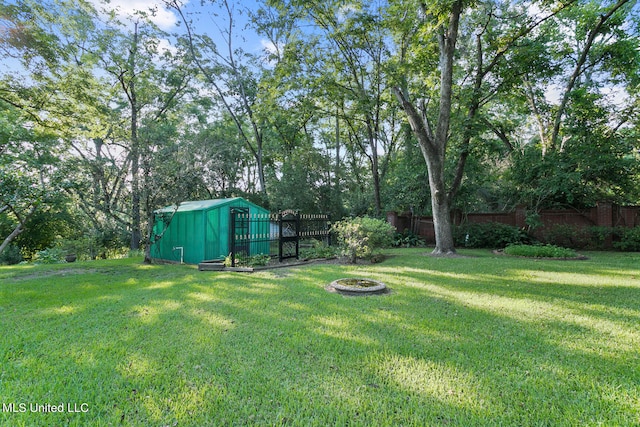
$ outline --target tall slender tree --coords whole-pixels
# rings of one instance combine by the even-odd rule
[[[386,63],[389,57],[388,39],[382,18],[383,8],[379,5],[363,2],[322,2],[278,1],[273,3],[298,19],[301,25],[308,25],[315,29],[306,36],[306,43],[313,46],[310,56],[301,60],[313,64],[310,77],[316,80],[310,82],[317,87],[317,104],[319,115],[329,118],[335,113],[335,120],[343,124],[342,131],[346,136],[343,147],[355,151],[367,161],[370,175],[373,198],[373,212],[378,216],[382,211],[381,191],[388,162],[397,146],[399,129],[396,109],[387,89]]]
[[[264,124],[256,113],[257,91],[261,70],[255,56],[239,45],[239,34],[243,28],[238,28],[237,17],[246,12],[240,3],[235,3],[231,0],[213,1],[207,2],[213,7],[220,6],[220,13],[209,17],[218,29],[218,34],[210,35],[196,30],[196,26],[182,3],[176,0],[165,1],[181,17],[186,33],[183,38],[191,54],[190,59],[207,85],[211,89],[216,100],[233,120],[244,144],[255,160],[260,192],[266,195],[267,185],[265,177]]]

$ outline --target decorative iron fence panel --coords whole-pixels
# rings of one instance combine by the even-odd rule
[[[280,262],[289,258],[299,258],[301,241],[315,239],[331,246],[330,221],[329,215],[317,214],[301,214],[297,211],[290,210],[267,214],[251,214],[246,209],[238,208],[232,208],[230,212],[229,248],[232,266],[236,266],[239,258],[257,255],[268,255],[272,258],[278,258]]]

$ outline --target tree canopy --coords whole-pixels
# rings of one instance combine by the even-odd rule
[[[0,5],[0,51],[5,59],[0,71],[0,252],[17,244],[27,257],[57,240],[89,238],[147,248],[154,209],[185,200],[243,196],[268,208],[330,213],[337,220],[346,215],[382,215],[389,210],[406,210],[435,216],[437,253],[454,253],[450,211],[497,211],[525,204],[534,211],[547,207],[586,207],[602,200],[631,205],[640,203],[638,122],[640,77],[639,12],[636,1],[431,1],[397,0],[366,2],[263,0],[250,7],[238,0],[208,0],[199,4],[166,0],[162,12],[177,19],[174,28],[158,25],[159,8],[143,10],[126,17],[104,2],[77,0],[20,0]],[[48,212],[60,221],[75,221],[76,230],[63,226],[50,239],[26,245],[19,240],[36,231]]]

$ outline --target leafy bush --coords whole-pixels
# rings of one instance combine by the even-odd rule
[[[613,227],[596,226],[592,226],[587,229],[590,237],[590,241],[587,248],[595,250],[598,249],[602,250],[608,248],[605,244],[607,241],[607,239],[611,239],[615,235],[615,231]]]
[[[243,251],[239,253],[235,254],[236,267],[247,267],[264,266],[268,265],[271,259],[270,255],[266,254],[259,254],[251,256],[247,256]],[[232,266],[232,257],[230,253],[225,259],[224,264],[227,268]]]
[[[335,247],[327,245],[327,244],[319,240],[313,239],[311,245],[311,247],[301,248],[300,253],[300,257],[305,259],[309,259],[330,258],[334,257],[339,254],[339,249]]]
[[[0,265],[12,265],[17,264],[23,261],[24,259],[21,252],[19,246],[9,244],[0,255]]]
[[[589,228],[566,224],[555,224],[544,229],[542,233],[543,235],[542,239],[544,243],[556,246],[580,249],[591,247],[594,243],[593,239],[594,237]]]
[[[640,227],[631,228],[623,227],[608,227],[596,226],[584,228],[568,225],[555,225],[544,233],[544,241],[549,244],[577,249],[587,248],[590,249],[610,249],[610,246],[605,245],[608,239],[612,239],[612,246],[616,249],[623,251],[640,251]]]
[[[56,248],[49,248],[41,251],[37,252],[35,258],[35,262],[39,264],[49,264],[62,263],[65,258],[65,253],[62,249]]]
[[[619,227],[615,229],[615,234],[619,240],[614,241],[613,244],[614,248],[623,251],[640,251],[640,227],[629,228]]]
[[[424,246],[425,243],[423,238],[409,230],[410,229],[406,229],[402,232],[396,232],[393,238],[393,246],[398,247],[413,247]]]
[[[576,252],[574,250],[546,244],[548,245],[510,245],[505,248],[504,252],[509,255],[540,258],[573,258],[577,256]]]
[[[517,227],[504,224],[490,222],[492,223],[467,223],[454,227],[454,242],[456,246],[475,248],[503,248],[510,244],[520,244],[531,243],[532,239],[525,231]]]
[[[367,217],[357,217],[359,218],[348,219],[338,222],[333,225],[332,230],[337,234],[339,246],[342,250],[343,255],[348,257],[350,263],[356,263],[358,258],[368,258],[372,256],[375,250],[383,247],[390,246],[393,242],[393,237],[394,229],[390,224],[383,220]]]
[[[76,254],[79,260],[90,260],[99,258],[106,259],[116,259],[125,258],[128,256],[139,256],[139,254],[129,254],[129,243],[128,236],[118,230],[107,230],[102,232],[94,231],[89,231],[78,235],[72,238],[58,238],[53,247],[61,250],[66,254]]]

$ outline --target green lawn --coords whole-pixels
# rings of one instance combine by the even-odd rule
[[[320,264],[248,274],[201,272],[190,266],[144,266],[139,260],[101,261],[63,265],[0,267],[0,425],[15,426],[89,425],[190,426],[247,425],[452,426],[502,425],[507,426],[640,426],[640,254],[587,253],[589,261],[542,261],[492,255],[489,251],[460,251],[464,258],[451,259],[424,257],[425,249],[390,251],[393,256],[381,264],[352,266]],[[323,286],[340,277],[367,277],[386,282],[394,291],[383,296],[349,297],[326,292]]]

